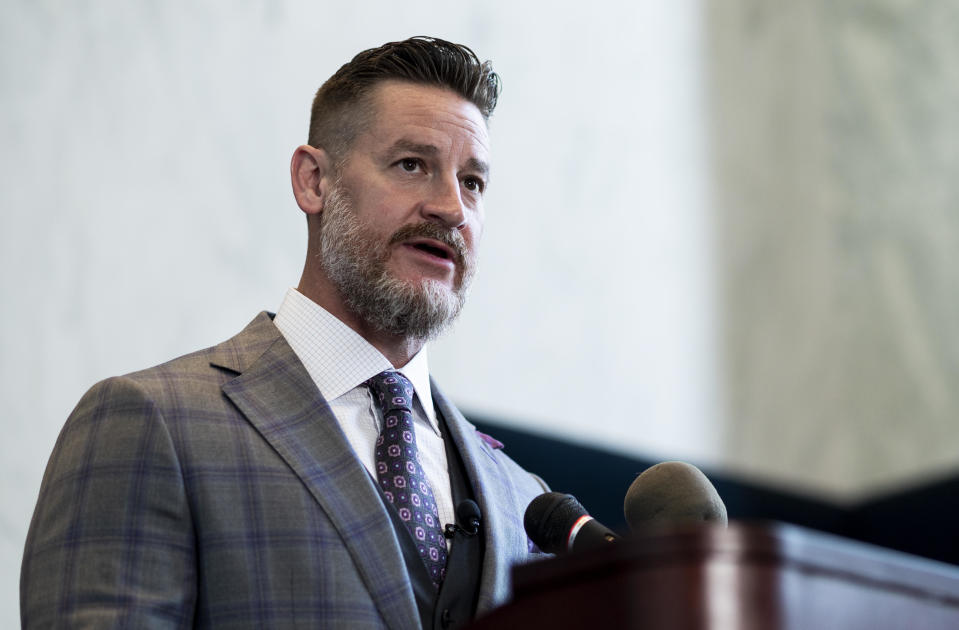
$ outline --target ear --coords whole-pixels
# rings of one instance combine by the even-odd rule
[[[311,215],[320,213],[324,207],[332,181],[332,162],[325,150],[306,145],[302,145],[295,150],[290,165],[292,188],[297,203],[304,213]]]

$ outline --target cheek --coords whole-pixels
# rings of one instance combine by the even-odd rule
[[[475,261],[477,259],[482,235],[482,225],[481,224],[473,226],[460,233],[463,237],[466,248],[469,253],[469,257]]]
[[[356,205],[355,212],[357,217],[365,227],[368,234],[381,238],[389,239],[396,231],[404,225],[404,217],[397,209],[396,204],[391,204],[389,199],[381,200],[369,199],[367,203],[362,206]]]
[[[474,245],[478,245],[482,238],[484,229],[484,222],[482,214],[479,214],[471,224],[470,228],[470,239]]]
[[[382,185],[379,181],[365,181],[350,184],[354,213],[366,223],[375,222],[388,222],[390,218],[400,214],[400,209],[404,203],[402,194],[390,187]]]

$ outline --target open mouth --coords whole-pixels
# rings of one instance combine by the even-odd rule
[[[446,260],[453,260],[453,253],[448,247],[429,241],[418,241],[409,243],[409,246],[436,257]]]

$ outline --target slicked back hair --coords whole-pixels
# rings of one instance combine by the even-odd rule
[[[465,46],[430,37],[415,37],[402,41],[389,43],[359,53],[324,83],[317,92],[312,105],[308,144],[326,150],[336,165],[345,158],[359,132],[372,122],[373,106],[370,95],[380,82],[394,80],[449,89],[476,106],[486,121],[496,106],[500,90],[500,78],[493,70],[490,61],[481,62],[472,50]]]

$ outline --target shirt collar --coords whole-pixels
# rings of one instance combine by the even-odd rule
[[[328,400],[333,400],[359,386],[378,373],[394,369],[388,359],[360,335],[333,315],[292,287],[287,293],[273,321],[303,364],[322,395]],[[435,431],[439,431],[431,393],[427,351],[425,345],[407,364],[398,370],[411,382],[429,421]]]

